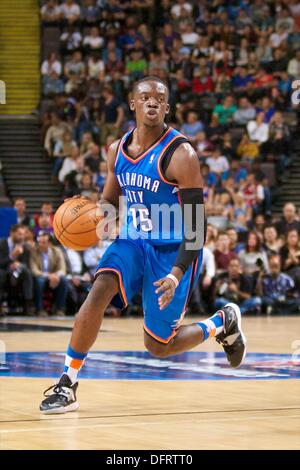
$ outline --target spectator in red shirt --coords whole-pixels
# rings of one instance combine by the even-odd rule
[[[229,264],[231,260],[237,257],[236,253],[230,249],[230,239],[227,233],[223,232],[220,232],[217,238],[216,249],[214,252],[217,272],[218,274],[227,271]]]
[[[212,78],[204,73],[199,71],[200,70],[195,70],[193,74],[192,85],[192,92],[196,94],[200,94],[202,95],[205,93],[211,93],[214,91],[214,87],[213,83]]]

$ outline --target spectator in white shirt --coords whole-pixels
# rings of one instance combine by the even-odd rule
[[[287,70],[288,74],[295,78],[299,78],[300,76],[300,49],[298,50],[297,50],[294,57],[289,61]]]
[[[278,32],[274,32],[270,37],[270,46],[275,49],[280,47],[283,42],[287,40],[288,36],[288,33],[283,25],[278,28]]]
[[[199,35],[195,32],[193,23],[188,23],[184,24],[182,28],[183,31],[181,35],[183,45],[186,46],[191,47],[195,47],[197,43],[199,40]]]
[[[229,170],[229,164],[227,159],[225,156],[221,155],[220,147],[216,146],[212,152],[211,157],[207,158],[206,162],[210,169],[210,171],[218,175],[221,175]]]
[[[110,240],[106,240],[102,241],[100,240],[97,245],[94,246],[84,251],[83,256],[84,262],[89,271],[90,275],[94,275],[100,260],[104,254],[106,250],[111,243],[111,241]]]
[[[44,77],[46,75],[50,76],[53,72],[58,76],[60,76],[62,72],[62,67],[61,62],[57,60],[57,57],[55,52],[51,52],[48,57],[48,59],[44,60],[41,67],[41,73]]]
[[[74,147],[71,149],[71,153],[69,157],[64,158],[63,163],[58,175],[58,178],[61,183],[65,183],[64,182],[66,175],[67,175],[73,171],[77,171],[79,169],[80,163],[79,158],[78,160],[79,152],[78,147]]]
[[[92,27],[90,30],[88,35],[84,37],[83,44],[83,46],[87,48],[96,50],[101,48],[102,47],[104,43],[104,38],[99,35],[99,31],[97,27]]]
[[[264,112],[259,112],[256,117],[256,120],[251,120],[247,125],[247,129],[250,140],[258,143],[258,145],[259,145],[267,141],[269,136],[269,125],[263,121],[265,117]]]
[[[177,0],[177,3],[171,7],[171,14],[173,18],[178,19],[183,16],[185,17],[187,15],[191,15],[192,11],[192,7],[191,3],[187,2],[184,0]]]
[[[88,70],[88,77],[91,78],[95,78],[101,80],[99,81],[103,81],[105,76],[105,65],[104,61],[100,59],[97,53],[93,53],[89,55],[88,60],[87,66]]]
[[[65,2],[61,5],[60,9],[61,13],[61,18],[66,21],[70,24],[72,24],[79,20],[81,11],[79,5],[72,0],[65,0]]]
[[[60,8],[55,0],[47,0],[46,4],[42,6],[40,11],[42,20],[43,21],[47,23],[54,23],[59,21],[60,19]]]

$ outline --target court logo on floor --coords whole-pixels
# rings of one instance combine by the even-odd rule
[[[148,352],[138,351],[102,351],[90,353],[84,367],[80,373],[80,378],[116,380],[122,379],[131,380],[238,380],[245,379],[249,380],[278,379],[300,379],[300,361],[287,354],[248,353],[245,361],[239,369],[230,368],[223,353],[189,352],[165,359],[155,359]],[[41,377],[57,378],[64,365],[64,353],[58,352],[17,352],[6,354],[5,364],[0,366],[0,376],[21,377]]]

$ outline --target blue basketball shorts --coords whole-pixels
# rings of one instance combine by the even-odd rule
[[[157,288],[153,283],[169,274],[177,257],[179,245],[155,246],[141,239],[135,240],[121,239],[117,238],[108,248],[101,259],[95,275],[107,272],[113,272],[119,280],[119,294],[112,299],[112,304],[120,308],[126,307],[137,293],[142,289],[142,300],[144,315],[144,328],[147,333],[160,342],[167,344],[175,335],[184,317],[188,302],[193,289],[197,282],[201,269],[202,249],[198,257],[185,273],[181,280],[169,305],[163,310],[159,309],[158,300],[159,294],[154,293]]]

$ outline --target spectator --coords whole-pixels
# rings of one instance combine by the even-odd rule
[[[86,172],[82,174],[79,183],[79,190],[81,195],[86,197],[90,197],[93,192],[94,190],[95,192],[95,187],[93,183],[93,178],[91,174],[87,172]]]
[[[264,237],[264,243],[263,247],[267,254],[269,256],[273,254],[278,254],[282,246],[282,240],[278,238],[278,233],[275,226],[274,225],[265,226],[265,227],[263,231]]]
[[[65,76],[69,79],[73,77],[80,83],[84,78],[85,76],[85,65],[82,59],[82,53],[79,51],[75,51],[72,55],[72,59],[66,62],[64,70]]]
[[[217,145],[212,151],[211,157],[207,158],[206,162],[209,167],[210,171],[223,178],[227,178],[229,169],[229,164],[227,159],[225,156],[221,155],[221,150],[219,145]]]
[[[173,18],[177,20],[182,17],[187,17],[191,15],[192,13],[192,4],[183,0],[177,0],[176,4],[172,6],[171,10],[171,14]]]
[[[16,209],[17,213],[17,223],[20,225],[26,226],[30,226],[32,225],[32,221],[30,216],[26,211],[26,202],[24,198],[16,198],[14,202],[14,206],[12,206]]]
[[[53,152],[55,147],[58,142],[62,140],[62,137],[68,127],[66,123],[62,121],[62,120],[59,114],[55,112],[50,113],[51,124],[46,133],[45,139],[44,146],[49,156],[53,156]]]
[[[101,49],[104,43],[104,38],[99,35],[99,31],[97,27],[92,27],[89,32],[89,34],[84,37],[83,42],[83,46],[88,50],[97,50]]]
[[[196,141],[196,137],[199,132],[203,131],[203,123],[199,120],[197,114],[193,111],[189,111],[187,115],[186,123],[183,123],[183,124],[181,128],[181,132],[192,141]]]
[[[205,245],[211,252],[214,252],[215,250],[218,233],[217,229],[211,224],[208,223],[207,226],[206,242]]]
[[[255,109],[250,103],[247,97],[241,97],[239,101],[239,105],[233,116],[235,122],[239,125],[245,125],[250,121],[255,119],[256,113]]]
[[[268,140],[269,136],[269,128],[268,123],[264,122],[265,116],[264,112],[259,112],[256,117],[256,120],[252,120],[248,122],[247,127],[248,134],[251,141],[255,142],[259,145],[260,145]]]
[[[46,75],[50,75],[54,72],[57,76],[60,76],[62,72],[62,66],[60,61],[58,61],[57,57],[56,52],[51,52],[46,60],[43,61],[41,68],[41,73],[43,76]]]
[[[140,79],[146,74],[148,68],[148,64],[144,54],[143,50],[133,48],[129,53],[128,59],[126,63],[126,67],[125,72],[129,76],[130,84]]]
[[[100,260],[108,246],[112,243],[108,240],[104,240],[104,241],[99,240],[99,242],[94,246],[84,251],[83,256],[84,262],[89,271],[89,273],[93,276],[95,273]]]
[[[288,74],[294,78],[296,78],[300,76],[300,49],[296,51],[294,57],[289,61],[287,70]]]
[[[272,255],[269,259],[270,273],[261,275],[259,279],[257,289],[258,295],[262,296],[262,305],[266,308],[267,314],[282,312],[290,313],[295,312],[299,312],[300,302],[299,295],[293,295],[294,286],[294,282],[291,277],[281,272],[281,267],[280,256],[276,255]]]
[[[234,252],[230,250],[230,240],[228,234],[225,232],[220,232],[217,237],[216,248],[214,252],[217,272],[219,274],[228,270],[228,267],[231,260],[237,257],[237,256]]]
[[[77,171],[80,168],[81,162],[78,157],[79,157],[78,147],[73,147],[71,150],[70,156],[64,158],[63,163],[58,175],[58,179],[60,183],[64,183],[64,182],[66,175],[67,175],[73,171]]]
[[[88,59],[87,68],[87,74],[89,79],[93,78],[97,79],[101,82],[104,81],[105,77],[105,65],[103,60],[101,60],[97,53],[93,53],[89,55]]]
[[[259,271],[261,267],[266,273],[268,270],[268,260],[266,255],[264,251],[262,251],[260,239],[256,232],[250,231],[248,235],[245,249],[239,252],[239,259],[240,259],[243,272],[247,274],[253,274]]]
[[[60,170],[62,166],[65,159],[71,156],[72,151],[77,148],[76,142],[72,139],[72,135],[70,131],[66,129],[62,136],[61,140],[58,140],[54,148],[53,155],[54,159],[54,163],[52,171],[52,176],[56,177]]]
[[[297,217],[296,208],[295,204],[291,203],[286,203],[284,206],[283,211],[283,215],[279,222],[277,224],[277,229],[280,236],[285,236],[290,230],[295,229],[299,234],[300,232],[300,222]]]
[[[101,130],[101,140],[102,144],[104,144],[108,135],[118,136],[124,117],[124,111],[118,99],[114,97],[111,87],[106,86],[103,91],[102,95],[103,99],[101,118],[102,127]]]
[[[57,1],[53,0],[47,0],[45,4],[42,6],[40,11],[42,20],[44,23],[55,23],[59,22],[60,18],[60,8],[57,4]]]
[[[53,292],[54,298],[54,305],[53,312],[60,316],[64,316],[65,306],[68,289],[68,282],[66,276],[66,268],[63,255],[60,249],[51,245],[51,239],[49,233],[41,233],[38,238],[38,246],[31,252],[30,261],[30,266],[34,277],[35,295],[34,295],[36,307],[37,315],[41,317],[49,316],[43,307],[43,295],[45,291],[49,289]]]
[[[41,232],[44,233],[53,234],[53,229],[50,215],[44,212],[42,212],[38,218],[37,224],[34,229],[34,233],[37,238]]]
[[[232,302],[237,303],[239,306],[242,314],[251,312],[260,313],[261,299],[255,295],[255,283],[253,278],[251,275],[247,275],[242,272],[240,260],[238,258],[234,259],[231,259],[228,266],[228,272],[219,275],[216,282],[215,289],[216,294],[215,307],[217,309],[222,309],[227,303]]]
[[[83,21],[87,24],[96,24],[96,23],[99,19],[100,13],[98,5],[96,4],[96,0],[83,0],[83,5],[81,9],[81,14]]]
[[[230,228],[226,230],[227,235],[229,236],[230,244],[229,249],[230,247],[230,251],[232,251],[237,254],[243,249],[244,249],[244,243],[240,243],[238,240],[238,235],[237,231],[233,228]]]
[[[234,113],[237,111],[237,107],[235,106],[233,97],[229,94],[224,100],[223,104],[217,104],[213,110],[213,114],[218,116],[219,123],[223,125],[228,124],[233,120]]]
[[[82,41],[82,36],[80,32],[71,25],[68,25],[64,30],[60,38],[60,46],[63,52],[65,53],[69,53],[73,52],[77,50],[81,47]]]
[[[79,5],[73,0],[65,0],[62,4],[60,8],[61,16],[61,18],[69,24],[73,24],[77,22],[80,18],[81,11]]]
[[[33,282],[32,275],[29,268],[29,264],[30,250],[25,241],[25,226],[19,224],[11,226],[10,235],[8,239],[0,240],[0,312],[4,293],[13,289],[15,294],[18,289],[21,293],[24,301],[24,313],[29,315],[33,313],[32,307],[33,289]]]
[[[70,310],[75,313],[77,312],[87,296],[92,284],[92,279],[90,275],[86,270],[83,261],[81,252],[79,252],[69,248],[61,248],[64,256],[67,271],[68,289],[68,296],[67,298],[70,302]]]
[[[299,231],[292,229],[288,231],[286,238],[286,243],[280,250],[281,260],[283,271],[287,273],[293,280],[298,290],[300,290],[300,242]]]
[[[206,133],[203,131],[201,131],[196,134],[195,139],[195,143],[196,149],[199,159],[204,160],[205,162],[206,157],[210,156],[212,147],[213,147],[211,142],[207,139]]]

